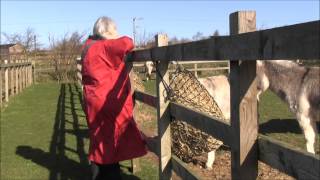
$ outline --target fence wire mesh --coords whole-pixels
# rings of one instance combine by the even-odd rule
[[[172,73],[171,79],[166,89],[166,98],[171,101],[176,102],[185,106],[208,114],[218,119],[225,120],[221,110],[213,98],[202,84],[198,80],[193,73],[187,70],[180,65],[174,73]],[[190,162],[196,163],[202,165],[204,165],[206,153],[218,149],[223,143],[219,140],[218,140],[183,121],[175,119],[171,123],[172,149],[174,154],[185,162],[189,163]]]

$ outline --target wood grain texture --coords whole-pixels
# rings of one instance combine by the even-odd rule
[[[170,123],[171,119],[170,118],[169,103],[164,97],[165,89],[163,83],[164,80],[168,85],[169,81],[168,61],[162,61],[155,66],[160,74],[156,74],[156,88],[158,100],[157,111],[158,132],[160,144],[159,149],[159,176],[160,180],[166,180],[171,179],[172,175],[171,152],[171,142]],[[155,37],[156,45],[159,47],[168,45],[168,39],[167,35],[159,34]]]
[[[319,156],[314,155],[304,151],[298,149],[282,142],[275,140],[263,135],[259,135],[259,141],[258,139],[259,149],[259,160],[277,169],[298,179],[316,180],[320,179],[320,160]]]
[[[230,63],[230,85],[231,93],[230,91],[231,103],[231,124],[233,131],[233,143],[231,147],[231,157],[232,179],[237,179],[250,180],[256,179],[258,170],[258,162],[257,139],[258,130],[257,113],[257,101],[256,96],[257,92],[256,79],[256,61],[244,61],[232,60]],[[255,12],[251,11],[243,11],[230,14],[230,33],[238,33],[251,32],[255,30]]]
[[[177,157],[174,155],[173,155],[171,160],[173,169],[177,175],[181,177],[181,179],[186,180],[195,180],[202,179],[193,173],[191,171],[186,164]]]
[[[254,26],[249,27],[251,30],[247,33],[242,33],[245,29],[240,29],[242,34],[234,34],[227,36],[212,37],[208,39],[186,43],[148,49],[133,51],[130,61],[136,62],[141,61],[148,61],[152,60],[169,61],[179,60],[184,61],[222,60],[231,59],[262,60],[291,59],[302,59],[307,60],[320,59],[319,55],[320,43],[320,21],[313,21],[304,23],[252,32]],[[253,17],[252,15],[251,20],[244,20],[243,22],[247,23],[249,22],[254,23]]]
[[[5,98],[5,102],[9,102],[9,81],[8,83],[9,79],[8,74],[8,69],[10,68],[6,67],[8,68],[4,68],[4,86]],[[5,64],[6,64],[9,62],[5,60]]]
[[[2,80],[3,76],[3,68],[0,67],[0,108],[2,108],[2,105],[3,101],[2,103],[3,99],[3,90],[2,86],[3,82]]]
[[[217,139],[223,141],[225,145],[231,146],[233,140],[232,139],[232,130],[230,125],[226,123],[222,120],[214,119],[214,117],[212,117],[206,114],[196,111],[192,109],[176,103],[170,103],[170,109],[171,115],[175,118],[186,122],[196,128],[212,136]]]
[[[146,93],[142,92],[136,90],[134,94],[135,98],[135,100],[137,100],[146,104],[155,108],[157,107],[157,97]]]

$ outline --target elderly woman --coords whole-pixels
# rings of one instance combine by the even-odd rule
[[[133,102],[130,82],[124,59],[126,55],[133,49],[133,42],[128,36],[118,37],[115,23],[109,17],[100,17],[94,25],[93,32],[93,36],[90,36],[83,46],[82,59],[82,78],[86,116],[89,129],[90,142],[89,155],[89,159],[91,163],[93,174],[93,179],[121,179],[119,161],[135,158],[146,154],[146,147],[141,135],[133,118]]]

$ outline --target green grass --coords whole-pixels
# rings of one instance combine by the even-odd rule
[[[0,179],[7,180],[24,179],[28,180],[63,179],[72,179],[76,180],[89,179],[90,173],[90,168],[87,159],[87,153],[89,141],[87,128],[84,114],[81,108],[80,100],[81,94],[80,90],[75,84],[64,84],[49,83],[45,84],[38,84],[26,89],[19,95],[11,99],[10,103],[6,109],[1,114],[1,148]],[[154,179],[158,175],[155,163],[147,158],[141,158],[141,165],[144,170],[133,175],[128,171],[129,166],[127,161],[122,163],[123,179]]]
[[[263,93],[261,97],[261,101],[259,107],[259,124],[260,122],[259,132],[268,136],[304,150],[306,150],[305,141],[304,136],[296,118],[294,114],[289,111],[288,105],[284,103],[281,99],[272,92],[268,90],[264,93]],[[320,133],[317,134],[317,139],[315,144],[316,154],[320,154],[320,144],[319,146]]]

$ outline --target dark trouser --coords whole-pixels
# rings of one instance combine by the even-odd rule
[[[119,163],[111,164],[99,164],[92,162],[91,163],[92,175],[92,180],[121,180],[121,172]]]

